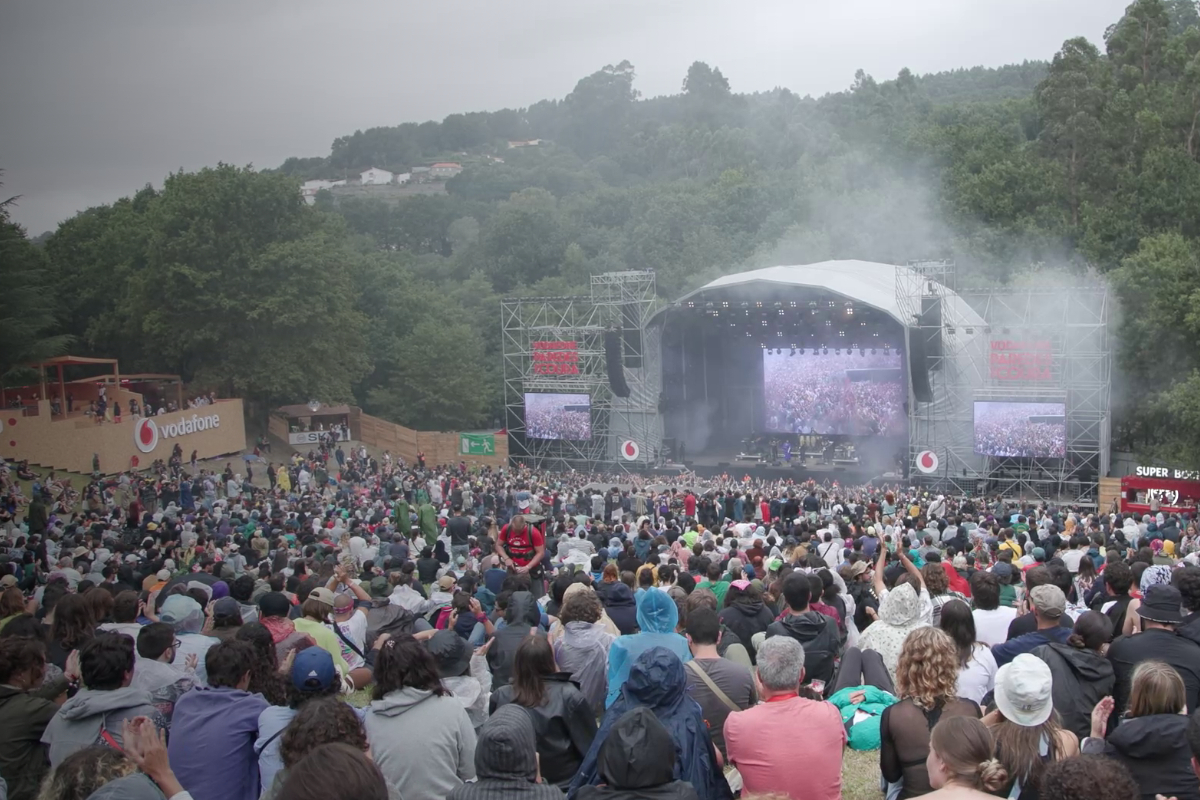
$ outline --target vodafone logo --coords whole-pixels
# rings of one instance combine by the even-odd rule
[[[137,448],[144,453],[149,453],[153,451],[157,445],[159,440],[159,435],[158,428],[153,419],[147,418],[141,418],[134,427],[134,441]]]
[[[622,458],[628,461],[633,461],[637,460],[640,454],[640,449],[637,443],[632,440],[625,440],[620,447],[620,451]]]
[[[144,453],[151,453],[156,447],[160,438],[172,438],[185,436],[196,432],[219,428],[219,415],[214,414],[203,416],[194,414],[189,418],[184,418],[164,425],[160,428],[153,418],[141,418],[134,427],[134,441],[137,448]]]
[[[936,454],[930,450],[925,450],[918,454],[915,461],[917,469],[924,474],[931,474],[936,472],[939,466],[939,460]]]

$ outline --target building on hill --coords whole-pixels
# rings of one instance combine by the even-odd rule
[[[402,185],[409,183],[413,175],[409,172],[405,172],[403,173],[397,173],[395,176],[395,183]]]
[[[341,180],[314,179],[306,181],[302,184],[301,191],[302,196],[307,197],[315,197],[318,191],[346,185],[346,180]]]
[[[387,170],[372,167],[360,174],[360,181],[361,185],[383,185],[390,184],[395,180],[395,174]]]
[[[431,165],[430,169],[430,173],[432,177],[440,179],[446,179],[451,178],[459,174],[463,171],[462,165],[456,162],[441,162]]]
[[[529,147],[536,147],[542,144],[542,139],[532,139],[530,140],[508,141],[507,144],[508,149],[513,149]]]

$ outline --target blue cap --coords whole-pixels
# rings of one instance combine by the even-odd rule
[[[332,657],[328,652],[320,647],[314,646],[297,652],[294,658],[291,673],[291,679],[293,684],[298,690],[310,692],[328,689],[332,683],[337,673]]]

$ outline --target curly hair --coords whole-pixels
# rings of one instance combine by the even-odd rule
[[[1128,769],[1121,763],[1105,756],[1093,755],[1081,755],[1056,761],[1046,766],[1043,774],[1040,792],[1042,796],[1052,797],[1058,800],[1139,800],[1141,792]]]
[[[105,746],[96,745],[82,749],[68,756],[53,769],[42,782],[37,800],[85,800],[101,787],[114,780],[130,775],[137,771],[137,765],[125,754]]]
[[[261,694],[271,705],[286,706],[289,700],[288,683],[279,672],[278,656],[271,633],[262,623],[253,622],[243,625],[237,632],[234,639],[248,642],[254,650],[255,657],[252,663],[248,691]]]
[[[375,685],[372,696],[377,701],[393,691],[408,687],[429,691],[438,696],[450,694],[441,683],[436,663],[426,647],[408,634],[387,641],[378,654],[375,666]]]
[[[954,642],[949,635],[940,629],[926,626],[916,629],[909,633],[903,644],[896,671],[896,686],[899,697],[911,699],[921,708],[930,709],[942,701],[955,697],[959,670],[958,652]]]
[[[301,706],[281,737],[280,755],[285,767],[291,767],[316,747],[323,744],[341,742],[365,752],[368,747],[366,733],[354,709],[337,698],[329,697],[314,700]]]
[[[574,621],[580,621],[594,623],[600,619],[603,611],[603,607],[596,593],[590,589],[583,591],[576,591],[567,596],[561,606],[559,616],[560,622],[564,625]]]
[[[949,588],[949,579],[947,574],[939,562],[931,562],[924,565],[921,570],[922,576],[929,594],[935,596],[943,594],[947,592]]]

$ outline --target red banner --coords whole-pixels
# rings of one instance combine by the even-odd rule
[[[1011,381],[1047,382],[1054,381],[1052,370],[1054,363],[1052,349],[1052,343],[1048,340],[990,340],[989,374],[992,380]]]
[[[533,373],[537,375],[579,375],[579,360],[578,343],[574,341],[534,341],[532,347]]]

